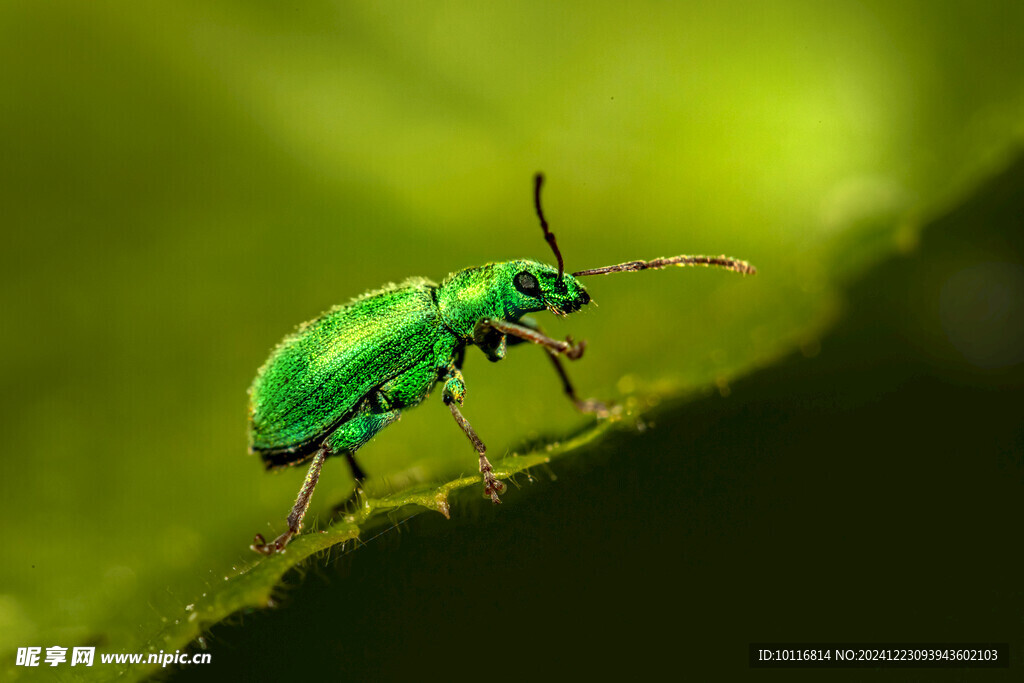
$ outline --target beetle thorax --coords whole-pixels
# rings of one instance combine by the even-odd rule
[[[454,273],[444,280],[438,288],[437,301],[442,322],[463,339],[472,339],[475,324],[480,320],[485,318],[513,320],[523,314],[515,310],[505,293],[505,286],[501,281],[504,274],[500,264],[488,264],[483,266],[470,268]]]

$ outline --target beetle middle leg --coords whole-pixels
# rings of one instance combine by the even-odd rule
[[[342,501],[334,505],[331,511],[332,517],[342,514],[351,509],[354,505],[358,503],[363,483],[368,476],[355,459],[355,451],[345,451],[343,454],[345,458],[354,482],[354,487],[351,493]]]
[[[580,412],[594,414],[599,417],[608,417],[610,413],[609,408],[602,402],[592,399],[580,399],[576,393],[573,385],[557,352],[544,345],[545,353],[551,361],[562,382],[564,392]],[[529,317],[523,317],[516,322],[523,327],[530,329],[542,335],[543,331],[537,322]],[[515,345],[523,343],[528,340],[515,336],[508,341],[508,345]]]
[[[376,413],[370,400],[364,400],[355,414],[329,434],[316,452],[294,505],[287,519],[288,527],[286,531],[269,544],[261,534],[257,534],[251,547],[255,551],[267,555],[282,551],[292,538],[300,531],[315,488],[318,482],[323,463],[327,456],[337,454],[344,454],[349,457],[383,428],[398,419],[400,413],[398,409]]]
[[[462,414],[458,406],[463,404],[465,395],[465,387],[462,372],[453,365],[448,368],[443,391],[443,400],[450,410],[456,422],[470,440],[479,455],[479,468],[484,480],[485,493],[496,505],[501,502],[499,495],[506,490],[505,484],[494,476],[492,467],[486,456],[486,447],[468,421]]]
[[[358,487],[362,481],[366,479],[367,476],[355,459],[353,451],[345,451],[344,454],[351,474]]]

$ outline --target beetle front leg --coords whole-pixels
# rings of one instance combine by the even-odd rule
[[[571,401],[578,411],[595,415],[602,418],[610,416],[610,411],[607,405],[595,399],[580,399],[577,394],[564,366],[557,352],[545,346],[544,349],[561,380],[564,392]],[[520,325],[543,335],[543,329],[531,317],[523,317],[516,322]],[[512,338],[511,345],[522,343],[528,340],[520,338]]]
[[[578,411],[585,413],[590,413],[602,418],[610,416],[609,408],[602,402],[595,399],[579,399],[565,369],[560,359],[557,354],[547,349],[545,349],[549,358],[552,362],[562,382],[564,392],[572,402]]]
[[[495,331],[504,335],[509,335],[541,346],[556,354],[564,354],[571,360],[577,360],[582,357],[586,345],[583,341],[574,344],[571,337],[567,337],[566,341],[561,341],[550,338],[538,331],[515,323],[511,323],[497,319],[484,318],[477,323],[474,330],[474,343],[479,344],[492,336]]]
[[[452,365],[449,369],[443,391],[443,400],[448,406],[456,422],[468,437],[479,455],[479,469],[483,477],[485,494],[490,497],[494,504],[501,504],[499,495],[506,490],[505,484],[494,476],[492,467],[486,456],[486,447],[468,421],[457,407],[463,403],[465,395],[465,386],[462,373]]]

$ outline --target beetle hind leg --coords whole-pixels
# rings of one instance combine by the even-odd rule
[[[328,453],[326,447],[322,447],[315,454],[294,506],[287,519],[288,523],[288,530],[270,543],[266,543],[262,534],[256,534],[251,549],[259,553],[267,555],[282,551],[294,535],[298,533],[301,528],[303,519],[307,510],[314,490],[318,481],[323,463]]]
[[[296,501],[287,519],[288,530],[269,544],[261,534],[257,534],[251,549],[262,554],[268,555],[283,551],[288,542],[301,530],[303,519],[309,506],[313,491],[317,484],[324,459],[329,455],[344,454],[349,461],[354,476],[360,481],[365,475],[355,462],[353,453],[372,438],[379,431],[399,418],[401,412],[397,409],[384,412],[373,412],[369,402],[365,402],[352,418],[338,426],[324,441],[320,449],[316,452]]]

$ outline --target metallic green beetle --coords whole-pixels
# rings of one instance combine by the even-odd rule
[[[401,411],[423,402],[437,383],[443,383],[442,399],[477,451],[485,492],[497,504],[505,487],[493,474],[484,445],[461,412],[465,391],[461,367],[467,345],[478,346],[492,362],[504,358],[507,346],[527,341],[545,348],[562,380],[564,391],[580,411],[601,414],[607,413],[601,402],[578,399],[558,356],[580,359],[586,344],[549,339],[526,314],[546,310],[560,316],[574,312],[590,302],[590,296],[576,278],[582,276],[690,265],[715,266],[750,274],[757,272],[748,263],[727,257],[685,256],[633,262],[565,274],[561,255],[541,209],[540,197],[543,175],[535,175],[534,203],[544,234],[557,259],[558,268],[527,259],[495,263],[454,272],[439,285],[417,277],[363,295],[304,324],[275,348],[250,387],[249,426],[250,452],[259,454],[268,469],[312,463],[287,521],[288,529],[270,544],[258,533],[251,548],[265,555],[281,551],[300,528],[326,456],[345,455],[357,482],[365,477],[352,455],[379,431],[399,418]]]

